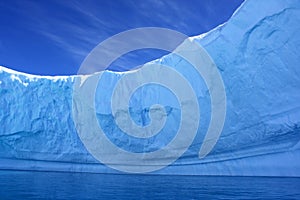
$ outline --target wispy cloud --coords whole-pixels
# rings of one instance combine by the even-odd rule
[[[85,57],[97,44],[113,34],[135,27],[150,26],[162,26],[181,30],[186,28],[187,24],[175,16],[181,13],[183,8],[177,7],[166,1],[157,0],[152,2],[134,1],[129,1],[124,2],[120,1],[121,8],[114,8],[108,3],[102,6],[100,2],[86,3],[79,1],[52,1],[56,9],[50,9],[42,3],[34,1],[28,1],[20,3],[13,8],[19,14],[23,16],[24,23],[27,28],[45,37],[61,48],[67,51],[74,56]],[[110,15],[106,16],[101,13],[105,9],[111,9]],[[112,12],[125,12],[122,14],[118,13],[119,20]],[[179,19],[174,24],[174,18]],[[127,15],[127,8],[131,9]],[[122,3],[125,10],[122,10]],[[125,16],[129,19],[124,19]],[[20,6],[21,3],[24,5]]]
[[[95,16],[79,7],[76,3],[77,2],[67,1],[54,2],[61,7],[60,15],[55,15],[54,10],[52,10],[40,3],[32,1],[21,2],[26,5],[21,6],[17,4],[12,10],[22,17],[24,26],[26,24],[26,28],[45,37],[50,40],[56,45],[64,50],[69,52],[71,56],[80,57],[85,57],[94,46],[101,41],[101,31],[105,23]],[[85,23],[76,20],[76,18],[84,21]],[[64,10],[69,10],[65,13],[63,13]],[[28,14],[28,9],[32,13]]]
[[[212,10],[211,6],[207,7],[208,3],[202,5],[202,1],[195,0],[187,1],[176,0],[172,1],[164,0],[147,0],[139,1],[133,0],[95,1],[97,0],[83,1],[76,0],[68,1],[53,0],[51,1],[39,1],[27,0],[25,1],[14,1],[11,3],[0,3],[0,5],[5,7],[4,9],[11,10],[18,20],[19,25],[28,30],[43,37],[57,47],[65,51],[67,56],[74,60],[79,64],[95,46],[110,36],[129,29],[141,27],[161,27],[173,29],[191,36],[203,33],[211,28],[210,15],[214,15],[218,11]],[[124,65],[128,63],[130,59],[136,60],[137,56],[129,56],[129,60],[123,59]],[[137,59],[144,59],[142,56]]]

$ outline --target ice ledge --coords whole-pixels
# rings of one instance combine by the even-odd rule
[[[203,45],[219,68],[226,88],[227,102],[227,113],[226,122],[220,139],[214,149],[205,159],[199,160],[197,154],[202,142],[206,126],[200,126],[197,136],[193,144],[183,156],[171,165],[154,173],[161,174],[192,174],[199,175],[300,176],[299,149],[300,134],[299,130],[300,124],[300,95],[299,91],[300,79],[299,57],[300,31],[298,23],[300,19],[299,9],[300,5],[299,1],[275,1],[271,4],[266,1],[254,1],[250,0],[245,2],[227,23],[201,36],[191,38]],[[73,85],[75,76],[43,76],[31,75],[0,67],[0,169],[79,171],[110,173],[116,173],[116,171],[104,166],[91,156],[80,140],[75,129],[71,113]],[[120,133],[116,131],[116,127],[112,122],[113,117],[109,114],[98,112],[99,121],[103,121],[105,130],[112,140],[128,150],[133,150],[141,144],[131,141],[129,147]],[[187,63],[179,59],[174,54],[170,54],[157,61],[181,69],[186,69]],[[203,112],[201,116],[204,124],[210,119],[204,114],[210,112],[206,105],[207,90],[204,86],[199,88],[198,98],[200,103],[204,101],[201,108]],[[110,72],[105,87],[111,88],[120,74]],[[136,109],[135,118],[142,117],[137,113],[147,113],[142,109]],[[185,70],[187,77],[194,77],[193,71]],[[162,145],[167,142],[167,138],[163,138],[157,146]],[[170,112],[170,116],[176,121],[176,112]],[[109,89],[100,91],[106,96]],[[164,96],[158,97],[154,100],[163,100]],[[99,106],[104,105],[104,101],[99,101]],[[191,83],[199,81],[195,78]]]

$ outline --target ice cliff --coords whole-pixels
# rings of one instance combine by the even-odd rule
[[[264,1],[247,0],[234,14],[228,22],[205,34],[189,38],[193,41],[202,45],[214,61],[223,79],[227,97],[226,112],[226,120],[220,137],[213,149],[206,157],[199,159],[198,153],[203,142],[210,118],[210,102],[208,90],[201,78],[195,78],[194,71],[186,69],[189,63],[172,53],[154,62],[167,65],[172,67],[192,80],[191,85],[196,88],[201,117],[197,134],[187,151],[172,164],[152,173],[160,174],[228,175],[269,176],[300,176],[300,52],[300,2],[296,0]],[[81,172],[120,173],[95,159],[88,151],[78,135],[73,119],[72,106],[73,84],[79,76],[61,77],[48,77],[24,74],[0,66],[0,169],[24,170],[71,171]],[[111,93],[113,86],[123,74],[121,73],[105,72],[97,87],[95,102],[98,122],[111,142],[127,151],[136,153],[156,151],[170,142],[179,127],[181,109],[173,95],[164,88],[157,86],[146,86],[135,93],[130,102],[130,114],[134,121],[141,126],[146,126],[149,122],[149,106],[154,103],[163,104],[167,115],[165,126],[159,134],[148,139],[140,139],[124,134],[118,127],[108,110]]]

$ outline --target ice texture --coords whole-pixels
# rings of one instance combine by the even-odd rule
[[[170,66],[179,71],[191,81],[191,85],[197,93],[201,115],[198,132],[192,144],[180,158],[170,165],[152,173],[156,174],[211,175],[284,176],[300,176],[300,55],[300,1],[296,0],[264,1],[246,0],[229,21],[207,33],[189,38],[203,46],[217,65],[225,85],[227,100],[227,113],[223,131],[215,147],[205,158],[199,159],[198,155],[210,117],[209,92],[202,79],[196,76],[194,71],[188,68],[189,63],[173,53],[153,62]],[[77,134],[72,115],[72,102],[73,84],[79,76],[51,77],[31,75],[14,71],[4,67],[0,68],[0,169],[110,173],[121,173],[97,161],[87,150]],[[138,139],[124,134],[118,127],[109,111],[109,100],[114,84],[122,77],[122,73],[105,72],[97,88],[95,100],[98,122],[110,140],[121,148],[131,152],[151,152],[161,148],[171,141],[178,128],[180,119],[180,106],[170,91],[158,85],[148,85],[134,93],[129,103],[131,117],[138,124],[144,126],[149,123],[149,107],[154,103],[163,104],[168,117],[165,126],[158,135],[149,139]]]

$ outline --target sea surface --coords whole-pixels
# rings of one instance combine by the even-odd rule
[[[169,176],[147,175],[120,175],[98,174],[76,173],[41,172],[11,171],[0,171],[0,199],[83,199],[119,199],[123,200],[142,199],[217,199],[300,199],[300,178],[266,177],[237,177],[203,176]]]

